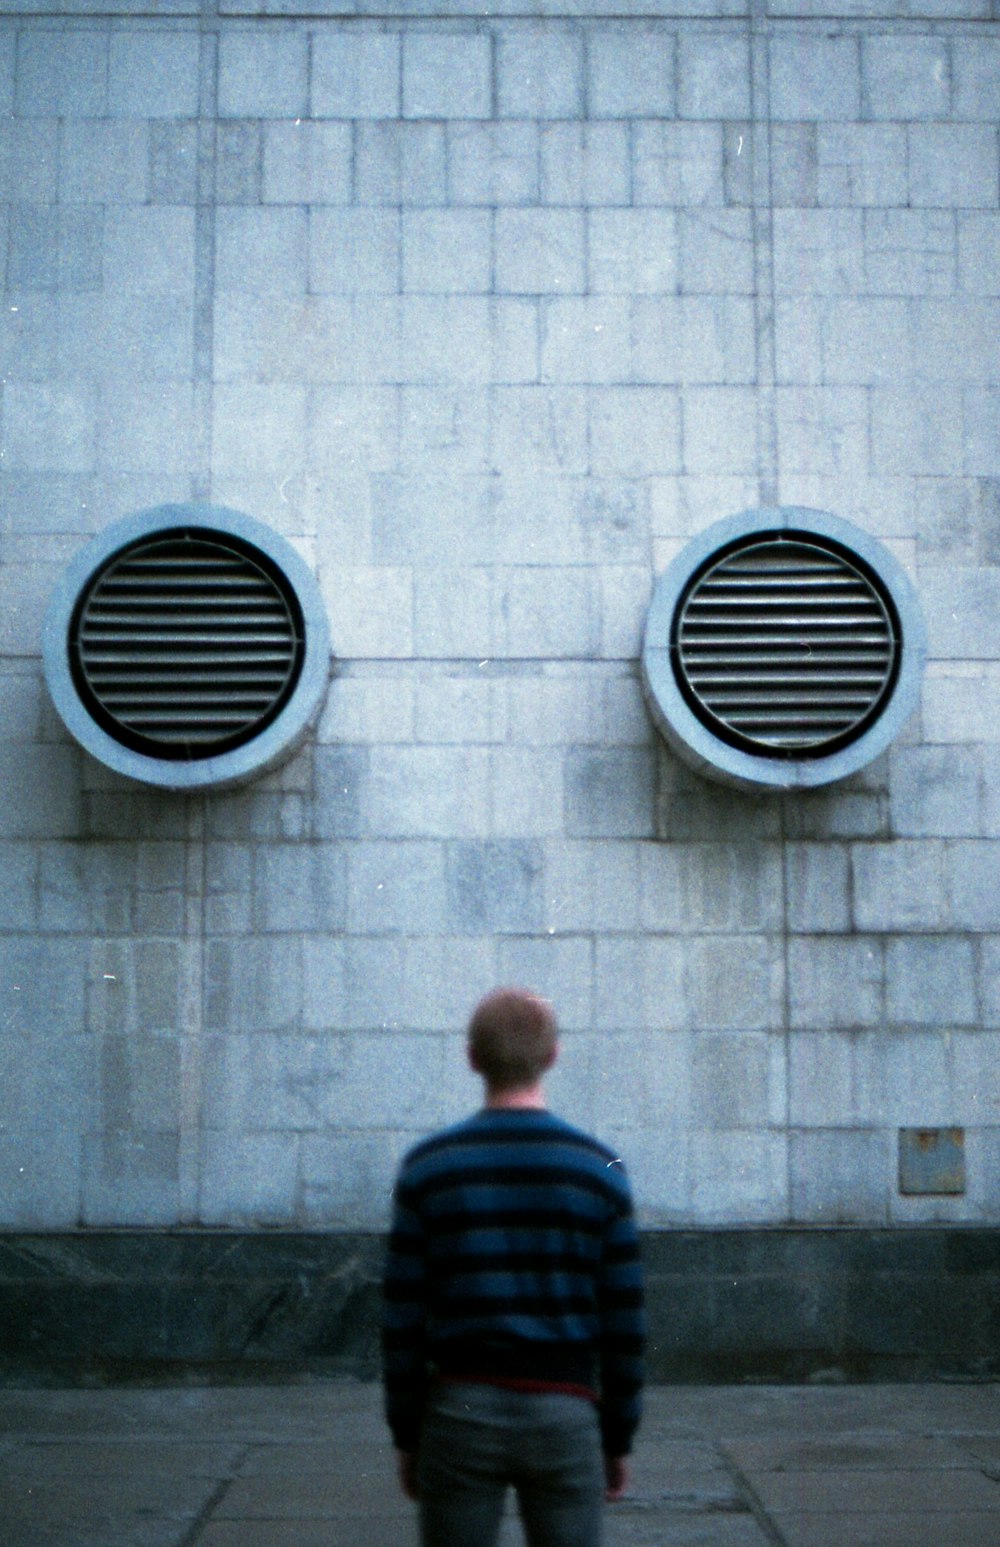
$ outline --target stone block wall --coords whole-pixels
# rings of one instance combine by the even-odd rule
[[[35,7],[0,2],[0,1006],[0,1228],[179,1227],[381,1230],[395,1163],[412,1140],[476,1102],[460,1036],[471,1002],[496,981],[526,980],[554,999],[565,1032],[552,1102],[622,1148],[646,1226],[997,1224],[1000,1193],[1000,278],[1000,26],[987,0],[939,3],[709,4],[513,4],[310,5],[307,18],[285,0]],[[40,677],[40,626],[50,587],[88,536],[135,509],[191,498],[236,506],[289,536],[316,571],[328,607],[336,666],[317,732],[285,768],[239,790],[189,797],[160,794],[111,775],[77,749],[57,721]],[[910,570],[929,623],[930,655],[920,712],[888,754],[843,786],[754,799],[702,781],[665,750],[643,708],[636,660],[654,577],[691,537],[717,518],[776,501],[830,510],[880,537]],[[902,1196],[896,1172],[899,1128],[965,1128],[967,1187],[958,1196]]]

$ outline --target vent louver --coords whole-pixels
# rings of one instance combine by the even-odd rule
[[[702,722],[732,745],[774,757],[822,756],[858,737],[877,714],[893,684],[898,666],[899,626],[892,600],[874,578],[836,549],[812,538],[788,533],[750,540],[711,563],[695,576],[676,611],[672,655],[681,691]]]
[[[81,595],[70,625],[70,660],[80,696],[100,725],[123,745],[161,759],[207,759],[245,744],[272,723],[294,690],[303,659],[303,622],[295,593],[281,572],[261,552],[227,533],[184,529],[161,532],[114,555]]]

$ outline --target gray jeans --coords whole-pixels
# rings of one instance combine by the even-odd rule
[[[528,1547],[600,1547],[603,1509],[604,1467],[596,1409],[587,1399],[552,1393],[522,1393],[479,1384],[443,1384],[434,1391],[423,1423],[418,1466],[422,1547],[493,1547],[498,1538],[507,1486],[514,1486]]]

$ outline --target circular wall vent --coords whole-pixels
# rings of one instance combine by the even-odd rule
[[[831,782],[861,767],[887,746],[916,702],[924,653],[924,628],[909,582],[889,554],[869,536],[825,513],[796,509],[756,511],[714,526],[691,544],[660,580],[649,614],[643,656],[644,685],[654,718],[678,753],[712,776],[750,787],[791,788]]]
[[[237,512],[211,506],[165,506],[122,522],[106,531],[77,558],[54,595],[45,628],[45,664],[51,692],[67,726],[87,750],[118,771],[160,786],[192,790],[231,782],[259,773],[292,751],[316,712],[328,673],[329,647],[325,616],[314,579],[293,549],[273,532]]]

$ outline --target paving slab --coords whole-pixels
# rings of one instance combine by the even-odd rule
[[[286,1385],[80,1389],[0,1389],[0,1544],[4,1547],[358,1547],[418,1547],[414,1509],[399,1493],[377,1385],[315,1379]],[[606,1547],[985,1547],[1000,1542],[1000,1384],[945,1386],[659,1387],[649,1390],[626,1500],[607,1511]],[[523,1539],[512,1504],[504,1521],[500,1547],[522,1547]]]

